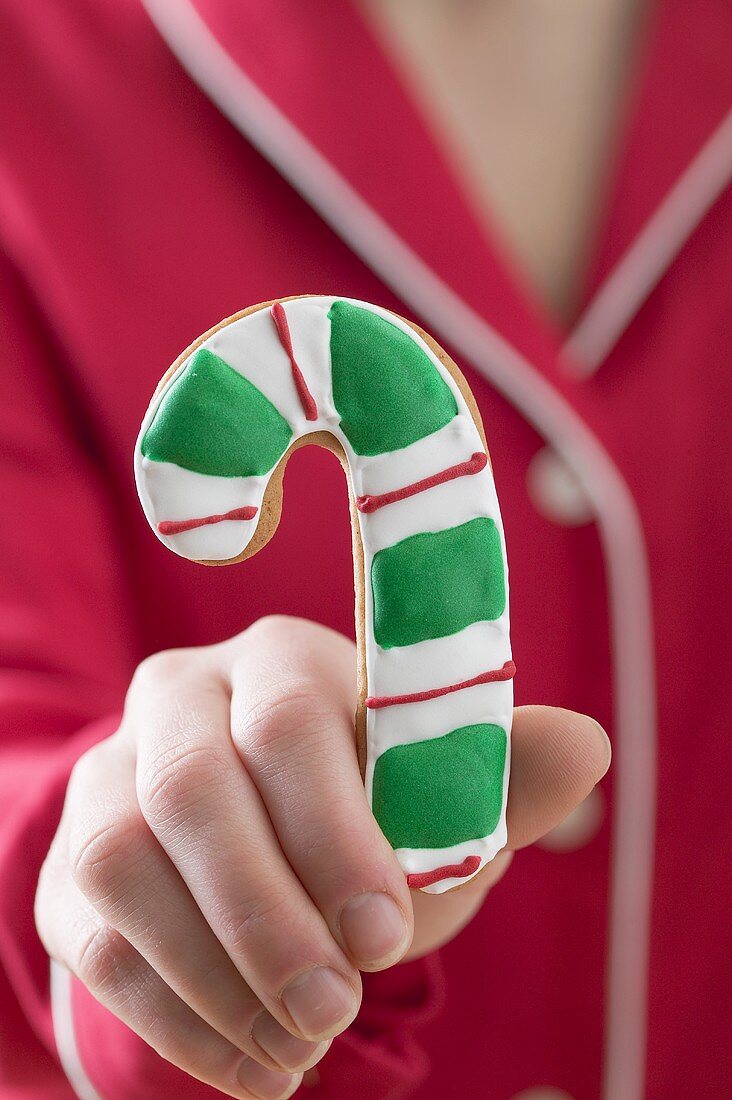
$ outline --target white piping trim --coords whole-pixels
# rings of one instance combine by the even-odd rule
[[[91,1082],[81,1062],[75,1035],[73,1020],[72,991],[72,975],[64,966],[52,959],[50,963],[50,994],[52,1019],[58,1056],[63,1070],[71,1086],[79,1100],[103,1100]]]
[[[615,718],[619,741],[616,770],[616,802],[613,827],[604,1081],[603,1100],[644,1100],[645,1084],[647,978],[655,839],[656,745],[655,664],[650,581],[644,535],[635,502],[618,468],[581,418],[541,374],[425,264],[241,70],[211,32],[189,0],[142,0],[144,7],[178,60],[225,116],[257,148],[375,273],[405,302],[501,392],[570,465],[594,506],[607,569],[614,668]]]
[[[598,370],[707,212],[721,194],[732,176],[732,109],[673,186],[597,292],[565,343],[561,353],[567,373],[577,378],[588,378]]]

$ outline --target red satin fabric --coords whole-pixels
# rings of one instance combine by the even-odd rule
[[[48,0],[35,5],[5,0],[0,73],[0,250],[2,509],[0,852],[0,1098],[69,1100],[72,1094],[57,1062],[48,1006],[48,963],[31,923],[37,872],[58,820],[68,772],[86,745],[112,732],[133,668],[146,654],[164,647],[205,644],[229,636],[265,613],[304,615],[351,634],[353,601],[347,497],[338,462],[318,449],[297,452],[287,472],[282,526],[267,550],[243,566],[207,571],[171,556],[148,529],[134,491],[130,458],[141,418],[160,373],[197,334],[250,303],[303,292],[335,292],[405,309],[227,122],[181,68],[136,1]],[[727,1095],[715,1051],[727,1045],[719,964],[726,952],[727,909],[719,883],[728,777],[720,758],[729,740],[723,644],[729,630],[728,586],[720,583],[719,564],[730,559],[721,519],[730,494],[724,394],[729,371],[730,199],[721,199],[704,219],[593,381],[579,384],[563,379],[556,359],[562,339],[479,226],[384,58],[348,4],[201,0],[199,9],[236,59],[430,264],[561,389],[611,452],[634,492],[648,541],[653,585],[660,701],[659,830],[650,980],[648,1098],[657,1100]],[[332,1047],[308,1093],[317,1100],[470,1097],[505,1100],[530,1087],[551,1084],[578,1100],[597,1098],[600,1078],[610,816],[592,842],[564,856],[538,849],[523,853],[474,923],[436,958],[369,979],[359,1023]],[[541,442],[521,416],[463,363],[484,419],[508,534],[517,702],[540,701],[590,711],[612,730],[605,578],[595,529],[555,525],[537,512],[526,493],[526,470]],[[596,287],[725,112],[730,99],[730,10],[723,0],[681,0],[658,7],[590,283]],[[104,1100],[214,1095],[164,1064],[79,987],[73,1001],[80,1055]],[[612,814],[612,777],[602,785]]]

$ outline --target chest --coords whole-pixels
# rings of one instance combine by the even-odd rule
[[[614,148],[623,123],[629,83],[638,50],[644,4],[637,0],[600,0],[590,5],[577,0],[556,4],[538,0],[518,0],[512,3],[456,3],[451,0],[410,0],[396,5],[385,0],[361,0],[362,10],[402,76],[482,221],[498,235],[514,266],[556,317],[565,322],[576,308],[612,166]]]

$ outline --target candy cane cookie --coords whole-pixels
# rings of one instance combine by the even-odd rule
[[[145,515],[160,540],[179,555],[204,564],[229,564],[252,556],[273,536],[280,516],[284,467],[292,451],[311,442],[336,452],[346,471],[351,502],[359,675],[356,729],[362,771],[370,806],[413,888],[437,894],[469,880],[504,846],[514,668],[510,653],[507,570],[503,529],[481,421],[472,394],[455,364],[424,331],[385,309],[361,301],[329,296],[300,296],[254,306],[221,322],[185,350],[160,382],[143,422],[135,452],[135,476]]]

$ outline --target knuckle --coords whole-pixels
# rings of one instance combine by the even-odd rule
[[[58,869],[50,852],[42,865],[39,875],[34,901],[34,922],[39,937],[48,955],[54,958],[55,954],[53,946],[54,942],[58,915],[57,891],[55,887],[58,879]]]
[[[73,880],[83,893],[99,898],[109,896],[127,876],[130,866],[138,858],[145,843],[144,822],[138,814],[128,811],[108,821],[91,831],[82,829],[77,837],[70,841],[70,869]]]
[[[182,745],[157,757],[140,776],[138,782],[138,795],[144,817],[152,826],[173,825],[178,819],[190,816],[201,802],[208,798],[212,790],[223,789],[222,779],[228,770],[228,764],[219,750],[209,745],[190,746]]]
[[[350,818],[345,814],[329,817],[327,823],[320,819],[312,822],[302,823],[300,835],[301,855],[311,867],[317,868],[318,877],[325,880],[349,881],[354,878],[360,881],[381,863],[381,852],[374,843],[374,830],[364,828],[354,816],[352,804],[348,808]]]
[[[302,621],[292,617],[281,614],[272,614],[261,617],[247,628],[245,635],[252,643],[260,644],[270,642],[278,642],[284,636],[290,635],[292,631]]]
[[[122,935],[108,925],[98,924],[81,940],[73,969],[85,986],[94,991],[108,993],[123,983],[132,966],[133,950]]]
[[[188,664],[188,651],[184,649],[171,649],[157,652],[148,656],[137,666],[130,685],[130,692],[145,690],[162,682],[177,679]]]
[[[291,658],[308,655],[314,647],[318,647],[326,628],[303,618],[281,614],[272,614],[261,617],[250,625],[240,635],[230,640],[234,647],[235,652],[240,649],[249,650],[261,655],[271,654],[273,658],[280,660],[284,656]]]
[[[102,742],[91,747],[78,758],[71,769],[67,786],[67,800],[87,791],[91,787],[96,786],[103,768],[102,760],[106,744]]]
[[[332,705],[312,682],[295,680],[288,682],[280,682],[277,693],[262,699],[247,701],[237,716],[235,737],[242,740],[251,752],[290,752],[301,747],[306,749],[320,742],[322,734],[334,721]]]
[[[222,928],[224,940],[234,955],[245,958],[254,951],[258,951],[263,937],[266,938],[270,950],[275,942],[285,943],[291,942],[298,919],[298,907],[293,905],[291,899],[283,894],[271,893],[258,898],[248,899],[240,905],[229,910],[222,918],[220,923]]]

